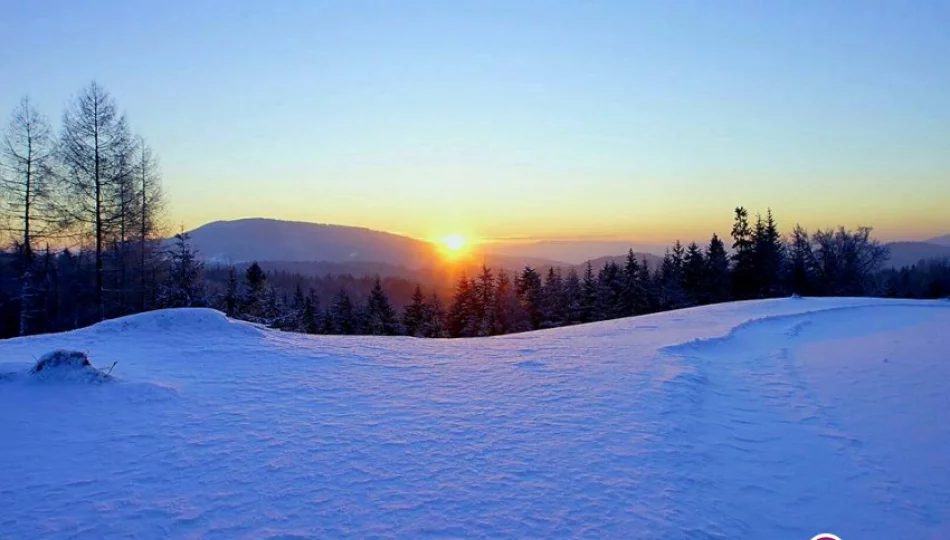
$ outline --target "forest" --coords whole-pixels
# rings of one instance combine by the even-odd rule
[[[0,338],[70,330],[106,319],[162,308],[210,306],[236,318],[287,331],[321,334],[405,335],[431,338],[488,336],[586,323],[720,302],[789,296],[878,296],[934,299],[950,295],[950,260],[935,260],[900,269],[882,269],[889,253],[865,227],[808,231],[797,225],[783,236],[770,209],[753,219],[744,207],[735,208],[733,227],[727,240],[713,234],[706,244],[675,242],[653,268],[631,251],[623,262],[607,262],[602,267],[497,269],[484,267],[474,275],[459,275],[456,283],[416,283],[402,278],[338,275],[317,278],[279,271],[268,272],[256,261],[245,268],[206,266],[183,231],[169,239],[166,204],[157,157],[143,137],[136,135],[112,96],[95,82],[80,90],[63,111],[58,129],[24,97],[12,113],[0,146],[0,220],[8,242],[0,254]]]

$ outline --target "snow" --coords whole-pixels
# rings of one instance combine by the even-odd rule
[[[824,531],[852,540],[950,537],[950,426],[941,420],[950,408],[950,302],[809,298],[733,303],[499,338],[460,340],[300,336],[231,321],[210,310],[173,310],[133,316],[75,332],[0,342],[0,372],[24,373],[42,354],[61,348],[85,351],[98,369],[116,364],[113,384],[94,385],[0,376],[0,538],[141,538],[450,537],[735,538],[808,539]]]

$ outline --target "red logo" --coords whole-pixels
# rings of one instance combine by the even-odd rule
[[[827,533],[822,533],[813,537],[811,540],[841,540],[841,538],[833,534]]]

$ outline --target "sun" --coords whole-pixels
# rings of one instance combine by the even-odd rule
[[[441,243],[448,252],[453,253],[459,253],[465,249],[467,243],[465,238],[461,235],[457,234],[451,234],[441,238]]]

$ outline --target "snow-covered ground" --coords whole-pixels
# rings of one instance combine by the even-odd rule
[[[819,532],[833,532],[845,540],[950,539],[950,302],[908,302],[859,299],[792,299],[729,304],[500,338],[447,341],[400,338],[307,337],[258,329],[205,310],[165,311],[131,317],[76,332],[0,342],[0,372],[24,372],[41,354],[63,347],[85,350],[98,367],[114,366],[118,382],[102,384],[10,377],[0,380],[0,538],[545,537],[702,539],[725,538],[809,539]]]

